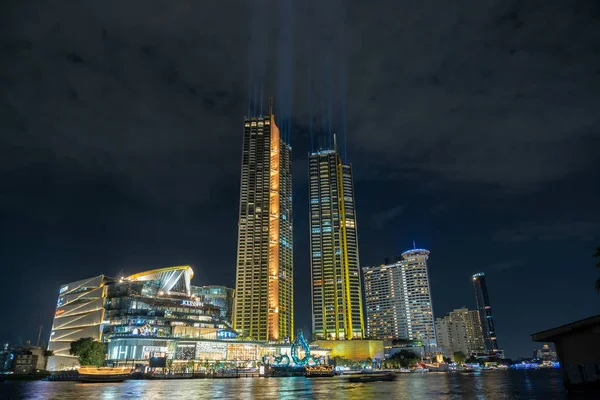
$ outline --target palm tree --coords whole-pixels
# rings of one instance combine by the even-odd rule
[[[596,265],[597,268],[600,268],[600,245],[598,246],[597,247],[594,256],[596,258],[598,258],[598,261]],[[600,292],[600,279],[597,279],[595,285],[597,292]]]

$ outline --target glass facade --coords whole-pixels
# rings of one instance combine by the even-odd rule
[[[294,331],[293,318],[293,263],[291,159],[291,146],[282,139],[271,110],[270,115],[246,118],[244,122],[237,254],[234,329],[243,336],[258,340],[282,340],[293,337]]]
[[[62,285],[60,289],[48,348],[54,352],[54,356],[50,357],[48,369],[74,368],[78,360],[69,353],[71,343],[81,338],[91,337],[99,341],[108,342],[111,347],[107,357],[145,359],[155,353],[175,356],[176,342],[188,339],[198,340],[203,339],[211,340],[236,338],[237,334],[223,315],[231,314],[233,290],[222,287],[213,287],[206,290],[203,296],[194,295],[200,289],[189,285],[194,271],[188,266],[179,266],[148,271],[117,279],[100,276]],[[143,346],[134,343],[142,339],[151,341]],[[113,340],[121,341],[119,347],[110,345]],[[178,354],[185,351],[183,344]],[[166,342],[172,343],[170,349]],[[126,344],[123,340],[133,341]]]
[[[217,307],[203,302],[197,297],[189,297],[165,293],[160,291],[160,281],[151,280],[147,281],[122,281],[107,286],[103,330],[103,337],[109,339],[112,334],[123,334],[158,337],[192,337],[217,338],[219,330],[230,330],[228,324],[221,319],[221,310]]]
[[[473,276],[473,281],[477,306],[482,327],[485,347],[486,351],[491,352],[499,349],[497,341],[489,296],[484,273],[478,273]]]
[[[364,323],[362,311],[362,293],[360,277],[357,229],[354,200],[354,191],[351,165],[343,164],[340,154],[334,150],[324,150],[310,155],[309,160],[310,235],[312,299],[312,330],[314,339],[334,339],[338,340],[364,338]]]
[[[203,302],[218,307],[220,311],[221,318],[231,324],[233,315],[234,293],[233,289],[222,286],[203,286],[199,287],[193,286],[191,288],[192,296],[198,297]]]

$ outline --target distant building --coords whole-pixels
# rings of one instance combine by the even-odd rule
[[[8,343],[5,343],[3,349],[0,353],[0,373],[5,373],[10,372],[12,368],[12,364],[13,356],[11,352],[9,351],[9,347]]]
[[[539,360],[543,362],[552,362],[557,361],[557,355],[555,351],[550,348],[547,344],[544,344],[542,348],[534,350],[533,354],[533,358],[537,360]]]
[[[482,330],[481,328],[479,314],[477,310],[469,310],[465,308],[460,309],[456,309],[449,313],[445,317],[436,319],[436,329],[438,337],[438,345],[446,349],[445,354],[450,357],[455,352],[460,351],[464,353],[467,357],[473,354],[484,352],[484,343]]]
[[[439,346],[443,348],[443,355],[452,359],[455,352],[462,352],[467,358],[469,354],[469,350],[467,342],[467,336],[465,324],[462,319],[453,320],[448,316],[436,319],[437,342]]]
[[[238,239],[236,273],[236,292],[234,312],[234,329],[243,336],[262,341],[291,339],[294,335],[293,254],[291,157],[292,148],[280,135],[271,106],[269,115],[248,117],[244,119],[238,230]]]
[[[27,344],[23,346],[10,347],[6,343],[2,352],[0,352],[0,373],[29,374],[33,374],[44,370],[46,366],[46,352],[42,347],[36,346],[31,346],[28,341]]]
[[[460,320],[464,322],[467,342],[467,355],[477,351],[481,351],[485,348],[482,328],[478,310],[470,310],[466,308],[452,310],[448,315],[451,320]]]
[[[365,334],[362,301],[362,294],[359,263],[358,241],[352,165],[344,163],[334,143],[333,149],[316,151],[309,155],[310,264],[311,268],[312,310],[312,332],[314,338],[341,340],[364,338]]]
[[[393,264],[362,268],[365,287],[365,297],[367,316],[367,327],[368,335],[381,339],[402,339],[419,341],[428,346],[437,346],[435,325],[428,274],[427,262],[430,252],[423,249],[413,249],[402,253],[402,258]]]
[[[401,262],[393,264],[369,267],[363,267],[363,274],[367,320],[367,336],[384,340],[391,339],[408,338],[408,324],[405,295],[406,289],[403,279],[405,272],[404,267]]]
[[[477,307],[478,309],[483,333],[485,350],[490,353],[499,349],[497,340],[489,295],[485,275],[484,273],[478,273],[473,275],[473,281]]]

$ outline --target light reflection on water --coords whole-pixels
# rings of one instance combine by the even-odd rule
[[[341,378],[306,379],[302,377],[290,378],[250,378],[203,380],[147,381],[128,381],[123,383],[85,384],[73,382],[7,382],[0,384],[0,399],[45,399],[68,400],[75,399],[96,400],[146,399],[150,400],[177,399],[303,399],[307,398],[326,399],[418,399],[422,398],[441,399],[561,399],[566,398],[558,370],[544,370],[542,371],[492,371],[469,375],[451,373],[400,374],[395,382],[350,383]]]

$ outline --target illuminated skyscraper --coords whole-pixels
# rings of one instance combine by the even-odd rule
[[[473,281],[475,292],[477,308],[478,308],[479,314],[481,321],[481,325],[483,332],[484,342],[486,351],[491,352],[498,349],[490,301],[484,273],[478,273],[473,275]]]
[[[427,267],[427,261],[430,251],[422,249],[414,249],[402,253],[402,258],[393,264],[363,268],[368,326],[368,334],[379,339],[402,339],[422,341],[426,345],[434,346],[437,344]]]
[[[447,356],[452,357],[453,352],[461,351],[468,356],[484,351],[484,342],[478,310],[471,310],[464,308],[453,310],[444,317],[436,319],[436,326],[438,345],[444,348]]]
[[[364,337],[364,327],[362,305],[361,283],[359,273],[359,259],[352,168],[350,164],[344,164],[334,144],[334,150],[324,150],[312,153],[309,157],[310,240],[313,320],[313,336],[318,339],[348,339]]]
[[[244,129],[239,217],[235,307],[234,314],[234,329],[242,335],[259,340],[280,340],[293,337],[293,277],[292,220],[291,146],[282,139],[273,114],[272,102],[268,116],[245,117]]]

